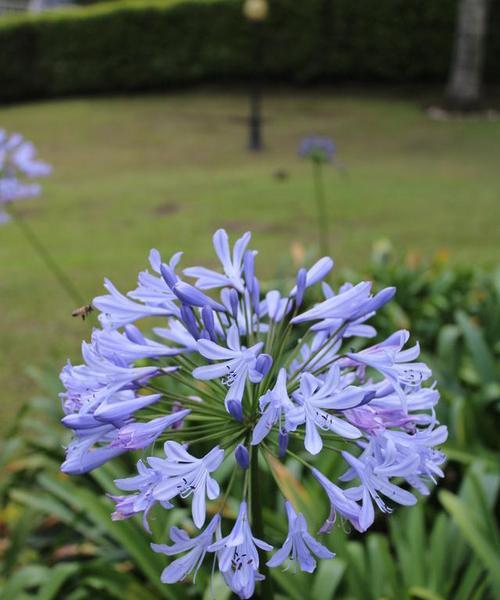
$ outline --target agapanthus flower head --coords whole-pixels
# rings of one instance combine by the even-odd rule
[[[32,142],[25,140],[19,133],[9,134],[4,130],[0,129],[0,223],[9,221],[9,215],[2,206],[15,201],[35,197],[41,193],[41,186],[32,180],[49,175],[52,171],[51,166],[37,159],[36,150]]]
[[[178,555],[163,572],[162,581],[169,584],[195,575],[208,554],[218,567],[226,583],[241,599],[251,598],[257,585],[265,585],[268,569],[289,565],[296,571],[313,572],[318,560],[334,558],[328,537],[316,538],[292,497],[282,503],[288,522],[288,535],[280,540],[274,526],[267,534],[262,521],[262,495],[255,489],[263,463],[272,474],[281,460],[281,472],[295,459],[329,504],[317,535],[326,535],[340,518],[362,533],[373,524],[377,512],[390,513],[396,505],[411,505],[443,474],[444,455],[436,448],[446,440],[447,430],[436,421],[435,409],[439,396],[427,365],[418,361],[419,344],[405,349],[410,333],[400,330],[382,341],[369,342],[377,333],[366,321],[395,295],[392,287],[373,293],[371,282],[348,283],[335,290],[323,283],[324,300],[313,306],[305,304],[304,289],[321,283],[333,266],[333,260],[324,256],[309,269],[300,269],[288,293],[265,289],[255,275],[255,252],[248,249],[250,234],[246,234],[231,247],[226,231],[220,230],[214,236],[215,251],[222,264],[222,272],[196,267],[179,270],[180,252],[166,262],[155,249],[149,254],[151,270],[139,273],[137,289],[123,295],[107,280],[108,294],[94,300],[102,325],[82,347],[84,364],[62,369],[64,426],[74,431],[62,469],[71,474],[84,473],[129,450],[142,449],[136,472],[116,481],[114,519],[126,519],[141,513],[145,529],[150,530],[151,511],[189,505],[190,533],[175,527],[169,532],[173,544],[153,544],[153,549],[168,556]],[[336,452],[345,469],[334,482],[324,470],[324,454]],[[158,320],[149,333],[138,328],[143,318]],[[222,465],[229,481],[227,489],[221,489]],[[239,506],[233,514],[235,498]]]
[[[334,158],[336,149],[334,141],[330,138],[315,135],[304,137],[299,144],[299,156],[320,163],[325,163],[332,162]]]

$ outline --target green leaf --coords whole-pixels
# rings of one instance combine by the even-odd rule
[[[40,517],[30,508],[26,508],[18,520],[14,529],[10,535],[10,542],[3,558],[2,570],[8,576],[15,566],[19,555],[24,549],[26,547],[28,538],[34,524],[38,523]]]
[[[226,584],[223,577],[220,573],[216,573],[211,579],[210,583],[206,589],[203,595],[203,600],[229,600],[232,593]]]
[[[43,585],[50,577],[51,570],[47,567],[38,565],[28,565],[18,570],[7,582],[0,596],[0,600],[12,600],[20,598],[22,592],[32,587]]]
[[[370,534],[366,540],[365,544],[367,551],[370,574],[371,587],[374,597],[390,596],[392,591],[395,589],[397,576],[396,569],[396,564],[391,556],[388,541],[385,537],[379,534]]]
[[[172,600],[176,599],[175,589],[161,583],[160,576],[163,565],[161,557],[153,552],[143,533],[134,521],[124,521],[112,522],[110,515],[110,506],[105,501],[88,490],[79,488],[67,479],[58,479],[51,475],[41,475],[38,480],[41,486],[65,501],[76,510],[84,514],[123,547],[128,553],[138,567],[155,587],[162,597]]]
[[[474,550],[478,557],[483,563],[488,570],[492,579],[500,586],[500,548],[496,547],[479,528],[471,512],[460,498],[446,490],[442,490],[439,494],[439,499],[441,503],[454,519],[466,539]]]
[[[314,579],[311,595],[311,600],[325,600],[332,599],[345,573],[346,565],[344,561],[337,558],[329,560],[324,560],[320,561]]]
[[[485,341],[482,333],[479,327],[473,323],[469,317],[462,311],[457,311],[456,315],[456,319],[464,335],[467,346],[470,352],[473,363],[482,383],[486,383],[495,381],[496,377],[495,361]]]
[[[444,325],[440,330],[437,341],[437,353],[441,367],[446,374],[452,376],[457,372],[460,360],[460,350],[459,341],[461,334],[460,328],[456,325]]]
[[[299,581],[302,577],[301,573],[297,573],[293,574],[293,577],[279,569],[271,569],[271,577],[280,585],[287,594],[290,600],[303,600],[305,596],[304,591],[299,584]]]
[[[58,600],[60,597],[59,592],[66,580],[79,571],[80,567],[77,563],[67,563],[63,564],[57,565],[51,569],[50,577],[40,589],[36,597],[36,600]]]
[[[448,600],[437,593],[425,588],[418,586],[414,586],[409,589],[409,593],[411,598],[422,600]]]

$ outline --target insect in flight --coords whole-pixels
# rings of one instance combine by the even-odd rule
[[[81,317],[83,321],[93,310],[94,310],[91,304],[90,304],[79,307],[74,310],[73,309],[72,316],[75,317]]]

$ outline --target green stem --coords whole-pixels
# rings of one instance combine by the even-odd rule
[[[18,228],[32,248],[53,275],[70,298],[72,302],[79,306],[86,303],[70,279],[59,266],[50,254],[29,225],[20,217],[12,207],[7,207],[7,211]]]
[[[253,446],[251,450],[251,462],[250,466],[251,474],[251,504],[252,526],[255,536],[260,539],[264,539],[262,512],[262,505],[261,503],[262,497],[260,489],[258,460],[258,446]],[[272,582],[270,576],[269,570],[266,564],[267,558],[264,551],[259,549],[259,559],[261,571],[265,578],[261,584],[261,600],[273,600],[273,595]]]
[[[322,164],[318,161],[313,161],[313,171],[315,195],[317,208],[318,230],[320,245],[321,256],[330,256],[329,245],[329,229],[328,218],[322,173]]]

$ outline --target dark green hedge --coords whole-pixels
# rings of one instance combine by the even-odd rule
[[[241,2],[237,0],[151,0],[138,3],[116,2],[33,17],[0,19],[0,101],[70,94],[160,89],[202,81],[240,80],[251,74],[253,61],[253,27],[242,18]],[[259,31],[263,73],[268,79],[297,83],[347,80],[352,81],[415,82],[444,81],[449,65],[457,0],[270,0],[270,17]],[[500,70],[497,65],[500,54],[500,37],[493,35],[500,23],[499,14],[493,14],[489,25],[487,77],[492,81],[500,81]]]

